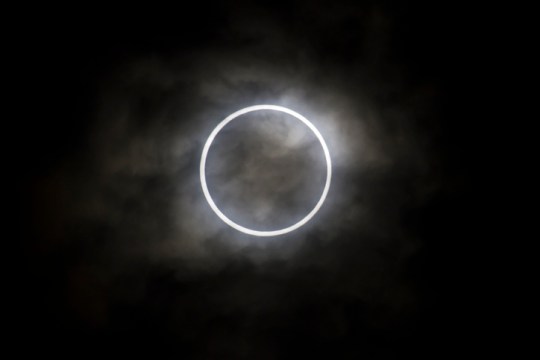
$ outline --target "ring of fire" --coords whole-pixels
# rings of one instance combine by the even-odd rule
[[[253,236],[266,237],[282,235],[294,231],[307,223],[318,212],[325,200],[330,187],[332,171],[330,154],[327,146],[321,134],[312,123],[303,116],[292,110],[281,106],[271,105],[255,105],[238,110],[221,121],[212,132],[208,138],[203,149],[200,165],[200,179],[203,192],[206,199],[211,208],[222,221],[233,228],[239,231]],[[322,146],[327,167],[327,172],[325,185],[321,197],[315,206],[306,216],[296,223],[288,227],[276,230],[268,231],[260,231],[247,228],[236,223],[231,220],[217,207],[210,194],[206,180],[206,161],[209,150],[215,138],[222,129],[230,122],[236,118],[247,113],[261,110],[272,110],[282,112],[291,115],[305,124],[316,136]]]

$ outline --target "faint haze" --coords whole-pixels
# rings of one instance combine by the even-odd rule
[[[409,210],[421,208],[442,185],[434,141],[438,128],[429,127],[435,89],[428,83],[408,79],[402,66],[391,56],[394,18],[374,5],[337,5],[327,12],[316,11],[318,6],[304,1],[292,11],[306,13],[305,23],[267,16],[259,7],[237,7],[215,40],[180,51],[135,54],[115,64],[114,69],[100,77],[92,121],[84,135],[83,150],[49,172],[35,189],[35,225],[49,253],[64,250],[79,261],[65,265],[70,277],[65,281],[74,311],[96,327],[115,322],[115,307],[145,305],[145,310],[161,320],[163,306],[173,338],[189,342],[206,337],[234,344],[250,338],[255,345],[265,331],[281,334],[282,323],[272,321],[276,312],[291,320],[291,328],[307,326],[301,310],[306,302],[313,304],[306,317],[321,313],[324,321],[311,328],[321,336],[344,333],[353,327],[348,318],[375,330],[406,316],[418,307],[416,289],[408,282],[410,259],[423,246],[407,223]],[[283,105],[303,115],[319,129],[329,148],[333,167],[332,183],[326,201],[313,219],[295,232],[274,238],[251,237],[227,226],[214,214],[204,198],[199,181],[199,164],[204,142],[218,123],[234,111],[256,104]],[[314,206],[324,187],[325,165],[319,142],[307,128],[291,117],[261,112],[236,119],[217,138],[208,156],[208,182],[217,204],[236,222],[265,231],[294,224]],[[205,333],[219,328],[214,321],[239,313],[237,333]],[[190,323],[190,329],[177,324]],[[163,281],[160,271],[168,274]]]

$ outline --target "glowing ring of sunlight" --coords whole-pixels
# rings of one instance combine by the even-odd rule
[[[331,179],[331,160],[328,148],[322,136],[315,126],[303,116],[294,111],[284,107],[272,105],[255,105],[238,110],[221,121],[213,131],[208,138],[203,149],[200,165],[200,179],[203,192],[206,199],[212,209],[218,216],[224,222],[238,231],[251,235],[263,237],[282,235],[298,229],[312,219],[314,215],[318,212],[325,200],[329,190]],[[234,222],[221,212],[214,202],[211,196],[207,186],[205,170],[207,156],[212,143],[219,132],[230,122],[241,115],[258,110],[272,110],[282,112],[291,115],[304,123],[317,137],[323,149],[327,166],[327,171],[326,182],[321,197],[313,209],[302,219],[296,223],[288,227],[282,229],[270,231],[259,231],[247,228]]]

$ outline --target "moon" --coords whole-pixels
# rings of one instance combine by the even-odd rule
[[[318,129],[306,118],[300,114],[292,110],[285,107],[273,105],[255,105],[238,110],[228,116],[217,125],[208,138],[203,149],[200,164],[200,180],[203,193],[207,201],[211,208],[220,219],[228,225],[236,230],[249,235],[261,237],[269,237],[283,235],[298,229],[312,219],[322,206],[327,196],[330,187],[332,172],[331,160],[329,151],[325,141]],[[304,123],[315,135],[319,141],[323,149],[326,163],[326,180],[324,188],[320,198],[316,205],[306,216],[296,223],[288,227],[280,229],[268,231],[260,231],[248,228],[236,223],[228,218],[217,206],[213,200],[207,185],[206,176],[206,161],[209,150],[215,138],[226,125],[238,117],[247,113],[261,110],[271,110],[289,114]]]

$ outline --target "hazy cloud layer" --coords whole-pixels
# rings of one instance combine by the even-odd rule
[[[404,211],[421,206],[440,185],[429,138],[417,119],[429,113],[430,87],[405,85],[399,70],[386,56],[392,21],[376,9],[364,9],[349,19],[350,9],[337,6],[331,13],[314,16],[313,35],[305,32],[300,24],[284,25],[264,16],[252,22],[242,17],[242,10],[234,14],[219,44],[172,55],[135,56],[101,82],[96,115],[87,137],[85,153],[50,176],[36,192],[54,197],[38,206],[38,212],[51,217],[40,225],[50,244],[49,251],[69,248],[79,260],[70,270],[69,290],[75,314],[98,327],[118,321],[115,305],[146,303],[152,316],[160,317],[157,307],[163,307],[173,335],[187,343],[213,339],[218,347],[227,347],[227,341],[249,353],[260,347],[272,349],[264,332],[276,333],[282,324],[271,319],[277,313],[293,319],[286,336],[293,336],[294,329],[315,313],[321,314],[323,322],[312,326],[316,336],[331,337],[348,332],[356,321],[368,328],[383,327],[415,309],[415,291],[406,283],[408,260],[421,246],[403,224]],[[279,238],[254,238],[229,228],[213,213],[203,197],[199,180],[199,161],[205,140],[220,120],[242,107],[264,103],[286,106],[306,116],[320,130],[328,145],[333,163],[333,179],[329,195],[320,212],[303,228]],[[293,119],[266,113],[239,119],[217,139],[208,161],[209,184],[216,189],[216,200],[233,218],[261,228],[288,225],[312,208],[324,185],[324,164],[320,147],[313,135]],[[365,27],[361,37],[356,39],[338,24],[361,20]],[[357,44],[358,54],[336,55],[326,43],[335,42],[336,53],[343,49],[339,42]],[[212,322],[230,317],[240,324],[233,331]],[[191,328],[174,325],[189,321]],[[367,308],[367,319],[357,311]],[[329,30],[335,31],[330,39],[324,38]],[[212,284],[206,289],[196,284]],[[266,330],[256,324],[267,323]]]

